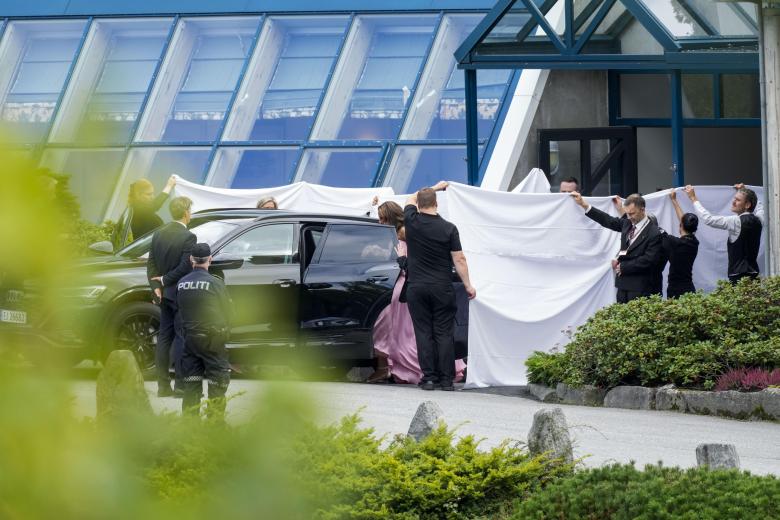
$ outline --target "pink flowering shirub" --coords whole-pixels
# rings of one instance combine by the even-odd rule
[[[724,373],[718,378],[715,389],[718,391],[733,390],[750,391],[757,391],[765,389],[771,386],[780,386],[780,368],[776,368],[770,372],[769,370],[761,368],[737,368]]]

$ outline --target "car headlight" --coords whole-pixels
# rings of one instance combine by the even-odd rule
[[[65,290],[65,297],[79,300],[84,303],[89,304],[95,303],[104,293],[108,287],[100,285],[94,285],[92,286],[87,286]]]

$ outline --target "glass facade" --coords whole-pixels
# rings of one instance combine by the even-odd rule
[[[301,181],[341,187],[394,186],[397,191],[411,191],[444,178],[463,182],[467,180],[465,160],[466,127],[463,71],[457,69],[453,53],[487,12],[406,11],[395,14],[374,14],[367,12],[182,16],[96,16],[90,19],[0,20],[0,118],[9,145],[31,151],[44,167],[73,176],[71,182],[89,219],[116,218],[124,209],[130,183],[148,177],[159,191],[171,174],[217,187],[248,188],[271,187]],[[487,150],[515,73],[506,69],[478,72],[478,129],[481,151]]]

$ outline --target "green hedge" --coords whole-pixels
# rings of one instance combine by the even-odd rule
[[[308,497],[316,506],[316,519],[455,519],[494,518],[504,516],[518,497],[528,497],[549,482],[571,473],[573,466],[556,462],[543,457],[531,457],[525,449],[506,443],[487,451],[478,451],[476,441],[470,435],[454,441],[452,432],[443,426],[419,443],[404,436],[397,436],[385,449],[372,430],[359,428],[357,416],[346,417],[339,425],[307,431],[295,441],[293,467],[298,468],[302,490],[307,490]]]
[[[630,465],[614,465],[608,467],[579,471],[571,477],[554,482],[518,505],[514,518],[518,520],[546,519],[565,520],[596,519],[600,520],[647,519],[659,520],[674,519],[704,520],[737,519],[767,519],[780,517],[780,480],[770,476],[763,477],[736,470],[721,470],[713,471],[703,468],[685,470],[648,465],[642,472]]]
[[[711,294],[695,293],[672,300],[663,300],[656,296],[603,308],[579,328],[564,352],[551,354],[535,352],[526,362],[530,382],[548,384],[560,381],[575,385],[588,384],[609,388],[619,385],[637,385],[654,386],[673,383],[679,386],[712,389],[719,374],[736,367],[760,367],[770,369],[780,366],[780,278],[774,277],[757,281],[743,280],[736,286],[723,282]]]

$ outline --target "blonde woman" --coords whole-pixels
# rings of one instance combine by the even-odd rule
[[[173,175],[168,180],[162,192],[155,197],[153,184],[147,179],[141,179],[131,184],[128,199],[128,203],[130,227],[134,240],[163,225],[163,220],[157,213],[167,199],[176,182]]]

